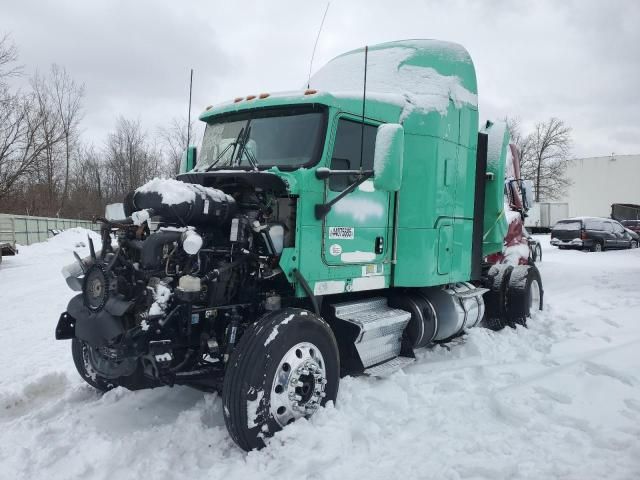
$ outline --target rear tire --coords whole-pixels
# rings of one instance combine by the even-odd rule
[[[605,250],[604,246],[600,241],[596,241],[591,248],[591,251],[594,252],[602,252]]]
[[[511,324],[520,324],[526,326],[527,318],[531,316],[532,312],[543,310],[543,294],[542,283],[539,271],[534,265],[519,265],[514,268],[510,276],[507,292],[507,316]]]
[[[223,406],[225,422],[230,435],[237,445],[247,451],[264,447],[264,438],[269,437],[298,418],[311,416],[319,407],[336,400],[339,382],[339,355],[336,340],[328,324],[321,318],[303,309],[287,308],[279,311],[268,313],[261,319],[248,327],[229,359],[223,385]]]
[[[498,264],[490,267],[488,272],[485,286],[490,290],[483,295],[485,306],[485,316],[482,324],[487,328],[494,330],[499,330],[510,324],[506,313],[507,295],[507,291],[510,277],[514,267],[506,264]]]

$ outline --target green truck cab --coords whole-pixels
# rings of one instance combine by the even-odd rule
[[[76,367],[87,381],[102,390],[118,384],[133,388],[180,384],[222,392],[226,424],[233,439],[244,449],[260,448],[269,436],[298,418],[310,416],[329,400],[336,401],[340,376],[364,374],[384,377],[414,360],[414,349],[450,339],[483,322],[494,327],[523,322],[542,305],[541,279],[534,265],[489,265],[487,258],[502,251],[507,228],[504,178],[510,138],[504,124],[487,122],[478,132],[477,83],[473,62],[463,46],[434,40],[408,40],[382,44],[349,52],[332,60],[309,80],[309,88],[294,92],[248,95],[208,109],[199,117],[206,125],[201,146],[188,148],[178,180],[154,180],[131,194],[123,221],[104,220],[103,238],[116,231],[120,247],[93,254],[67,282],[81,292],[70,304],[58,323],[57,338],[71,338]],[[147,285],[145,295],[112,285],[116,276]],[[161,227],[146,230],[155,215]]]

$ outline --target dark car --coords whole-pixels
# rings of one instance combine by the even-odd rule
[[[622,220],[620,223],[627,229],[632,231],[640,235],[640,220]]]
[[[562,248],[574,248],[595,251],[602,251],[606,249],[634,248],[638,247],[638,235],[626,229],[618,222],[611,219],[592,217],[579,217],[560,221],[555,224],[551,232],[551,244]]]

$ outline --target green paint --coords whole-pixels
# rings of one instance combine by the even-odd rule
[[[403,103],[405,96],[382,94],[373,90],[367,92],[366,121],[369,125],[402,124],[384,156],[394,164],[375,168],[378,178],[367,181],[335,205],[323,220],[317,220],[314,211],[315,204],[328,202],[340,192],[329,189],[329,181],[315,178],[316,167],[330,167],[339,120],[360,120],[362,111],[362,92],[327,92],[320,89],[315,93],[293,92],[223,104],[204,112],[199,119],[207,122],[238,111],[305,104],[320,104],[327,108],[327,127],[322,154],[317,165],[288,172],[272,167],[269,172],[286,180],[289,194],[298,198],[295,248],[285,248],[279,263],[291,283],[295,283],[291,271],[297,267],[317,294],[397,286],[416,287],[437,285],[466,280],[470,277],[478,114],[476,102],[460,101],[455,91],[432,109]],[[402,56],[397,72],[411,71],[416,68],[428,68],[428,78],[454,79],[467,97],[477,95],[477,83],[473,64],[467,52],[460,46],[443,42],[417,40],[380,44],[369,48],[370,62],[376,53]],[[488,161],[495,180],[487,181],[483,251],[485,255],[501,250],[506,226],[502,205],[504,168],[508,134],[504,133],[500,150]],[[397,218],[397,264],[392,266],[394,222]],[[348,60],[349,56],[363,55],[361,49],[338,57],[337,61]],[[305,296],[300,286],[296,284],[296,295]],[[382,245],[382,252],[375,252],[376,242]],[[497,135],[488,127],[490,137]],[[395,213],[396,197],[399,208]]]

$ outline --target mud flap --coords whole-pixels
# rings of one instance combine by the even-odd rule
[[[67,312],[61,314],[55,330],[55,338],[58,340],[71,339],[75,337],[75,322],[73,318]]]

